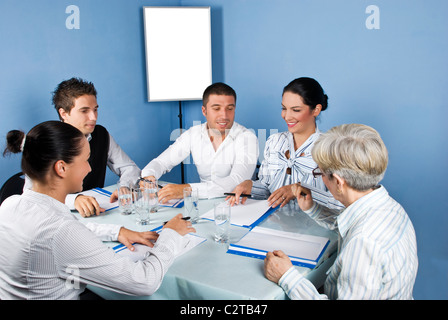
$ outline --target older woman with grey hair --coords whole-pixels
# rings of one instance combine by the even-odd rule
[[[304,278],[282,251],[268,252],[265,261],[265,274],[268,279],[279,284],[291,299],[411,299],[418,266],[415,232],[412,223],[401,205],[390,197],[384,186],[379,185],[387,168],[388,160],[387,150],[378,132],[370,127],[358,124],[345,124],[331,129],[317,140],[312,151],[312,156],[318,166],[314,171],[315,176],[321,175],[325,184],[336,199],[347,208],[341,212],[333,211],[314,202],[309,190],[297,185],[294,188],[300,208],[318,223],[331,229],[337,230],[339,234],[338,253],[335,262],[329,271],[324,287],[325,294],[320,294],[309,280]]]

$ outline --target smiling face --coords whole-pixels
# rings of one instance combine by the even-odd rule
[[[208,99],[207,105],[202,107],[202,112],[207,120],[207,124],[209,129],[214,129],[218,131],[223,135],[226,135],[226,130],[230,130],[233,126],[235,115],[235,98],[232,96],[211,94]]]
[[[98,106],[96,98],[94,95],[82,95],[74,100],[74,105],[70,111],[71,112],[66,112],[64,109],[60,108],[59,113],[64,122],[70,124],[78,129],[85,135],[91,134],[95,128],[98,115]]]
[[[317,105],[313,110],[307,105],[305,105],[301,96],[297,94],[290,92],[284,92],[282,99],[282,117],[285,121],[288,127],[288,131],[294,134],[311,134],[315,132],[315,119],[319,114],[321,109],[321,105]]]
[[[83,187],[83,181],[86,176],[91,170],[90,165],[88,161],[90,156],[90,146],[86,138],[81,139],[81,153],[73,159],[71,163],[66,164],[67,176],[66,182],[67,190],[71,193],[76,193],[82,191]]]

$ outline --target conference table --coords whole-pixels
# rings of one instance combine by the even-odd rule
[[[249,299],[270,300],[277,299],[281,300],[289,299],[281,287],[267,279],[264,274],[264,260],[255,258],[227,253],[228,244],[215,242],[213,237],[215,225],[213,221],[200,218],[197,223],[193,224],[197,235],[207,239],[183,255],[178,256],[168,270],[159,289],[152,296],[131,296],[89,285],[89,289],[105,299],[122,300],[243,300]],[[331,241],[320,258],[316,267],[312,268],[294,266],[318,288],[324,283],[327,271],[332,265],[336,256],[338,236],[335,232],[321,227],[312,219],[302,212],[294,200],[287,205],[274,211],[257,225],[261,227],[284,231],[326,237]],[[126,228],[137,231],[149,231],[158,228],[177,214],[183,213],[184,208],[159,207],[158,212],[152,213],[149,225],[138,225],[136,219],[136,214],[122,215],[118,208],[108,211],[97,216],[83,218],[76,212],[80,221],[84,223],[90,222],[112,224],[118,224]],[[235,243],[248,232],[250,228],[230,225],[230,242]],[[214,203],[226,201],[222,198],[206,199],[199,200],[199,215],[213,209]],[[113,247],[119,244],[118,242],[105,242],[106,245]],[[109,186],[103,189],[111,192],[115,190],[115,186]]]

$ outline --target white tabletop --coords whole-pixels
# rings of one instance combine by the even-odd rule
[[[288,299],[281,287],[270,281],[264,276],[263,269],[264,261],[259,259],[226,253],[228,245],[213,242],[214,222],[205,219],[201,219],[194,225],[197,235],[204,237],[206,241],[176,259],[167,272],[159,289],[151,296],[128,296],[89,285],[89,289],[106,299],[168,299],[172,300],[181,299],[216,299],[220,300],[229,299],[235,300],[244,299]],[[326,276],[326,272],[333,263],[337,246],[337,235],[333,232],[318,226],[315,222],[299,209],[296,202],[274,212],[258,225],[263,227],[280,230],[329,237],[330,243],[315,269],[300,267],[295,267],[318,288],[322,285]],[[126,215],[121,215],[118,209],[114,209],[100,215],[87,218],[79,217],[80,221],[85,222],[107,223],[118,224],[132,230],[141,231],[147,231],[155,229],[177,214],[183,212],[183,208],[173,208],[161,207],[157,213],[152,214],[149,225],[143,226],[136,224],[136,214]],[[250,229],[231,225],[230,242],[235,242],[247,233]],[[200,200],[199,205],[200,215],[210,210],[215,202],[224,201],[224,197],[207,200]],[[114,190],[114,186],[104,188],[110,191]],[[106,243],[111,246],[119,243]]]

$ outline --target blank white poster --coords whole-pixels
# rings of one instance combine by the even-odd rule
[[[168,101],[201,100],[203,92],[212,82],[210,7],[144,7],[144,19],[147,75],[148,101]]]

